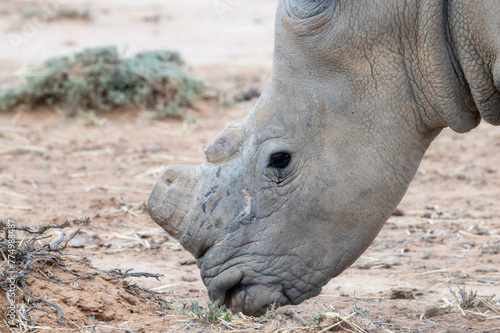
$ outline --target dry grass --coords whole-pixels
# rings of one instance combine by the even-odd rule
[[[29,284],[25,282],[27,276],[33,276],[38,280],[49,285],[68,286],[72,283],[109,275],[113,281],[119,281],[130,302],[141,300],[155,304],[161,311],[158,315],[161,320],[169,323],[169,331],[248,332],[252,331],[267,332],[406,332],[411,330],[380,319],[380,315],[372,314],[377,307],[376,303],[392,297],[388,293],[373,295],[341,296],[352,300],[352,307],[344,307],[340,310],[330,305],[324,305],[314,311],[301,307],[278,309],[270,309],[266,315],[256,318],[228,312],[216,304],[209,303],[205,306],[201,306],[191,300],[166,297],[165,290],[175,285],[162,286],[149,290],[128,281],[133,277],[159,277],[155,273],[135,273],[130,270],[123,271],[117,269],[104,271],[94,267],[87,258],[70,256],[63,253],[67,245],[84,248],[87,252],[103,254],[130,251],[145,251],[157,247],[166,248],[179,246],[160,228],[132,231],[124,233],[111,232],[98,235],[84,228],[90,221],[86,219],[69,220],[60,225],[45,225],[39,228],[17,227],[19,245],[17,251],[15,272],[18,289],[24,295],[15,301],[19,305],[16,311],[18,325],[10,327],[12,332],[35,332],[44,330],[70,332],[126,332],[130,322],[105,321],[92,317],[92,324],[84,325],[65,313],[61,305],[56,301],[35,296]],[[500,318],[500,308],[490,300],[494,297],[484,298],[480,297],[473,291],[465,293],[465,285],[456,290],[454,300],[443,299],[443,304],[435,307],[454,312],[471,319],[476,318],[490,322],[493,327]],[[144,202],[127,203],[115,198],[115,209],[133,216],[144,214]],[[397,276],[402,279],[421,277],[442,273],[449,273],[449,269],[439,269]],[[31,315],[38,310],[42,310],[51,315],[52,325],[38,323],[37,317]],[[423,326],[418,329],[431,331],[436,324],[422,313],[419,318]],[[9,276],[4,265],[4,271],[0,273],[0,287],[6,292],[6,280]],[[3,260],[7,262],[7,238],[1,238]],[[64,230],[73,225],[83,227],[67,237]],[[0,231],[8,231],[7,222],[1,221]],[[339,299],[336,295],[321,295],[323,299],[327,297]],[[161,242],[152,243],[152,238],[162,238]],[[366,301],[374,302],[368,309]],[[22,195],[13,191],[12,196]],[[62,321],[70,326],[61,326]],[[492,328],[484,332],[499,330]],[[55,231],[55,237],[48,234]],[[80,270],[83,265],[85,273]],[[62,276],[56,272],[67,274]]]

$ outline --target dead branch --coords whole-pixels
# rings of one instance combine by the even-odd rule
[[[144,277],[148,278],[152,277],[158,279],[164,276],[163,274],[153,273],[142,272],[130,273],[128,273],[134,269],[128,269],[124,272],[120,269],[113,269],[111,270],[98,270],[101,272],[116,276],[117,277],[121,279],[127,278],[130,277]]]

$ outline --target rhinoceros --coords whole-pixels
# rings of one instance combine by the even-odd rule
[[[496,0],[279,0],[276,18],[273,69],[269,80],[254,108],[241,125],[229,124],[205,149],[207,162],[199,166],[170,166],[165,169],[154,188],[148,203],[148,211],[151,217],[195,257],[210,299],[224,304],[233,311],[257,316],[264,314],[268,307],[299,303],[320,293],[322,286],[352,264],[369,246],[404,195],[428,146],[445,126],[457,132],[466,132],[477,126],[482,119],[494,125],[500,124],[500,63],[497,58],[500,50],[500,2]]]

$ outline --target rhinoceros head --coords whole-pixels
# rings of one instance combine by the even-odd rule
[[[173,166],[166,168],[157,183],[148,203],[148,210],[152,218],[195,256],[210,297],[223,303],[233,310],[255,315],[263,314],[270,306],[296,304],[319,293],[322,286],[354,262],[373,240],[404,194],[428,145],[444,125],[465,132],[477,125],[479,116],[470,93],[464,85],[443,34],[443,11],[431,16],[432,5],[410,8],[396,5],[402,1],[335,1],[302,1],[282,0],[278,6],[274,63],[271,77],[255,108],[241,125],[229,125],[204,150],[208,161],[200,166]],[[423,39],[420,28],[430,29]]]

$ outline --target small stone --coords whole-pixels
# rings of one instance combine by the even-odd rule
[[[234,98],[237,102],[244,101],[249,101],[253,99],[253,98],[257,98],[262,94],[257,90],[252,88],[244,92],[242,92],[236,95]]]
[[[185,258],[181,258],[179,261],[181,265],[191,265],[196,264],[196,259],[193,257],[189,257]]]
[[[392,268],[394,266],[401,266],[401,262],[397,259],[388,259],[383,262],[383,267],[386,268]]]
[[[399,208],[397,208],[393,211],[392,216],[404,216],[405,214],[405,213],[402,209],[398,207]]]
[[[413,291],[409,288],[396,288],[390,290],[387,296],[388,299],[414,299]]]
[[[452,272],[451,275],[456,278],[467,278],[468,276],[467,272],[461,271],[456,270]]]
[[[181,277],[182,280],[186,282],[194,282],[198,280],[198,278],[196,276],[192,275],[185,275]]]
[[[440,315],[440,308],[436,306],[432,305],[430,305],[425,307],[424,316],[427,318],[435,317]]]
[[[188,291],[191,293],[201,293],[204,292],[198,289],[189,289]]]
[[[357,268],[363,270],[372,268],[374,265],[375,261],[367,261],[367,262],[360,264],[359,265]]]
[[[178,244],[175,245],[170,248],[171,251],[176,252],[182,251],[182,247]]]

